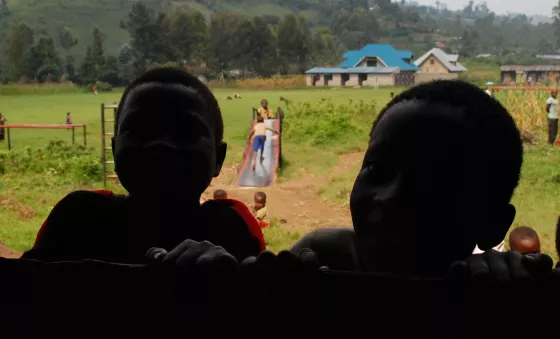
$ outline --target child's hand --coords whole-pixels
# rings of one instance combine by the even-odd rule
[[[449,273],[452,279],[464,279],[475,282],[483,281],[501,283],[512,281],[523,281],[539,279],[547,276],[551,274],[553,263],[552,259],[546,254],[537,254],[523,255],[517,252],[507,252],[487,251],[486,253],[473,255],[466,260],[454,263],[451,268]]]
[[[186,240],[169,252],[161,248],[151,248],[146,255],[150,263],[170,266],[174,266],[182,271],[189,272],[199,272],[215,274],[217,273],[222,274],[232,273],[237,271],[239,265],[235,257],[230,254],[222,247],[214,245],[208,241],[198,242],[191,240]]]
[[[287,250],[282,251],[277,255],[269,251],[264,251],[259,254],[258,257],[249,257],[242,262],[240,266],[242,270],[258,273],[270,273],[281,274],[284,272],[292,272],[296,271],[310,273],[315,273],[322,269],[327,269],[327,267],[320,265],[317,255],[310,249],[303,249],[297,254]]]

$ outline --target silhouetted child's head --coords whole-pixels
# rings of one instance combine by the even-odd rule
[[[264,117],[260,116],[257,117],[257,122],[259,123],[263,123],[264,121]]]
[[[70,112],[66,112],[68,113],[65,115],[70,116]]]
[[[133,195],[169,195],[198,201],[199,197],[209,184],[212,178],[219,174],[226,152],[226,145],[223,141],[223,124],[222,117],[217,101],[209,89],[197,78],[180,70],[168,68],[147,71],[129,85],[123,95],[117,111],[113,144],[116,171],[123,186]]]
[[[228,197],[228,195],[226,191],[221,189],[214,191],[213,198],[216,199],[227,199]]]
[[[266,205],[266,201],[267,197],[265,193],[263,192],[256,192],[254,196],[254,207],[257,211],[265,207]]]
[[[266,99],[262,99],[264,100],[261,100],[261,106],[266,109],[267,107],[268,109],[268,101]]]
[[[509,237],[509,244],[511,251],[520,252],[518,253],[524,254],[541,253],[541,248],[539,236],[535,230],[531,228],[526,226],[521,226],[523,227],[518,227],[511,231]]]
[[[378,117],[371,131],[369,146],[350,198],[353,223],[362,251],[367,252],[369,270],[411,274],[434,275],[443,274],[452,262],[467,258],[478,244],[483,251],[492,248],[503,240],[515,216],[515,208],[509,203],[519,179],[522,157],[522,146],[519,133],[513,120],[505,108],[479,88],[463,82],[439,81],[413,87],[392,100]]]

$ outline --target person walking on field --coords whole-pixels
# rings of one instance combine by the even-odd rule
[[[556,139],[558,131],[558,110],[557,108],[558,104],[558,100],[557,98],[558,90],[554,88],[551,92],[551,96],[547,99],[546,104],[546,111],[548,115],[548,140],[549,144],[553,145]]]
[[[0,142],[4,142],[5,136],[5,130],[4,128],[0,128]],[[5,124],[6,121],[7,123],[7,118],[0,113],[0,126],[6,125]]]
[[[264,160],[263,153],[264,147],[266,140],[266,132],[267,130],[271,131],[276,134],[280,135],[279,132],[267,126],[264,122],[263,116],[257,116],[257,122],[254,127],[249,136],[249,141],[253,136],[253,163],[252,167],[254,171],[256,168],[256,157],[259,150],[261,151],[261,164]]]

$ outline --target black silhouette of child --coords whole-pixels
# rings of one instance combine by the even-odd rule
[[[316,252],[322,265],[335,269],[381,272],[421,276],[439,276],[445,274],[452,263],[470,257],[477,243],[483,251],[501,243],[513,221],[516,209],[509,203],[519,180],[523,150],[519,132],[512,118],[505,108],[478,88],[467,83],[455,81],[438,81],[413,87],[397,97],[378,115],[371,132],[369,146],[351,194],[350,203],[354,229],[320,229],[306,236],[291,249],[296,252],[308,247]]]
[[[138,78],[124,92],[116,115],[115,136],[112,143],[116,170],[120,181],[129,194],[125,196],[118,196],[109,191],[79,191],[71,193],[57,204],[39,232],[34,248],[26,253],[23,257],[48,261],[90,259],[141,264],[148,248],[159,247],[171,250],[186,239],[201,241],[206,240],[223,247],[239,260],[258,253],[265,248],[262,232],[247,206],[235,200],[212,200],[200,205],[200,197],[213,178],[219,174],[226,154],[226,145],[223,141],[223,121],[217,102],[210,90],[195,77],[182,71],[164,68],[149,71]]]

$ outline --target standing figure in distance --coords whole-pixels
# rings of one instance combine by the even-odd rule
[[[0,126],[4,126],[7,121],[7,118],[0,113]],[[0,142],[4,142],[5,136],[5,130],[4,128],[0,128]]]
[[[557,110],[558,102],[557,98],[558,90],[554,88],[551,92],[551,96],[547,99],[546,104],[546,110],[548,117],[548,140],[549,144],[554,145],[557,136],[558,130],[558,114]]]
[[[72,125],[73,124],[71,116],[71,113],[69,112],[67,112],[66,117],[65,123],[68,125]]]

